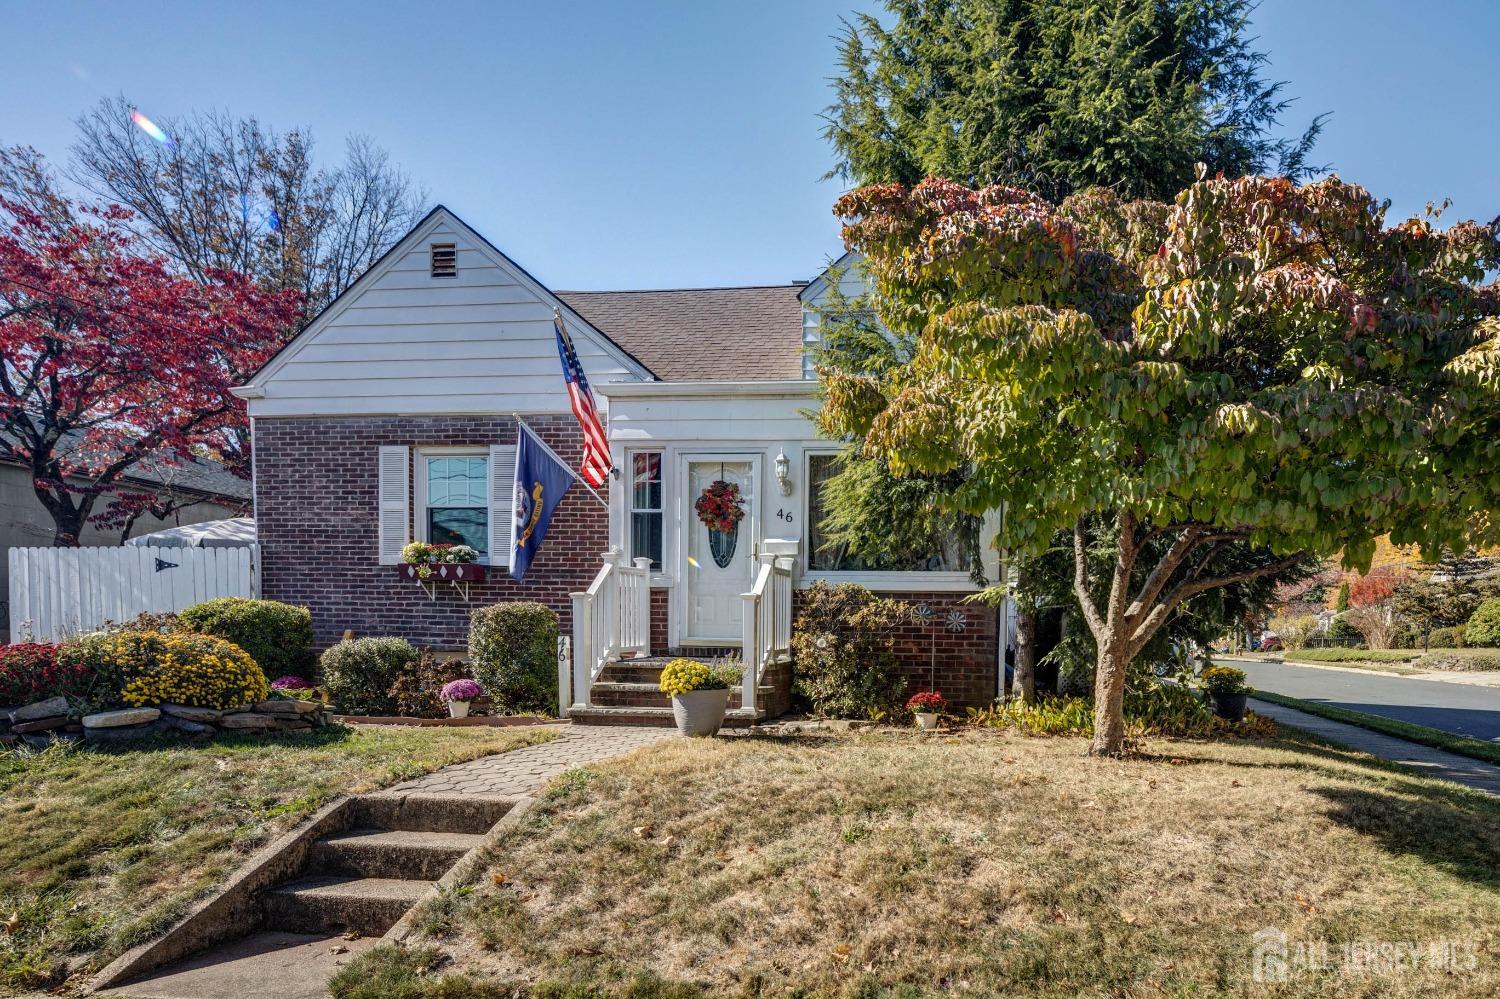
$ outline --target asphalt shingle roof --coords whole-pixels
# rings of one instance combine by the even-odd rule
[[[802,307],[798,297],[805,284],[769,286],[635,291],[555,292],[567,305],[650,368],[659,378],[669,381],[743,381],[794,380],[802,378]]]

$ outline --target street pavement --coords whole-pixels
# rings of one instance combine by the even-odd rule
[[[1338,668],[1318,667],[1216,657],[1215,661],[1244,670],[1253,688],[1387,717],[1489,741],[1500,742],[1500,688],[1456,684]]]

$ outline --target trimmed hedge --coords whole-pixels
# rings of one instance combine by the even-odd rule
[[[419,651],[404,639],[391,637],[366,637],[341,642],[325,651],[319,661],[323,684],[335,706],[342,712],[353,714],[387,715],[395,712],[397,705],[391,691],[398,678],[415,668],[420,658]]]
[[[1421,651],[1356,649],[1341,647],[1327,647],[1290,651],[1285,654],[1285,659],[1313,662],[1357,662],[1404,663],[1413,661],[1421,656]]]
[[[1467,645],[1478,647],[1500,647],[1500,598],[1493,598],[1484,601],[1473,614],[1465,627],[1465,641]]]
[[[268,676],[306,673],[313,660],[312,651],[313,636],[310,612],[307,608],[273,601],[234,597],[221,597],[202,602],[180,612],[178,619],[180,625],[192,631],[222,638],[244,649]]]
[[[520,714],[525,713],[554,714],[557,702],[557,643],[559,631],[558,617],[550,608],[535,602],[511,602],[475,610],[472,615],[469,642],[469,660],[473,675],[490,697],[496,713]]]
[[[1467,649],[1434,649],[1413,664],[1419,668],[1448,671],[1500,671],[1500,649]]]

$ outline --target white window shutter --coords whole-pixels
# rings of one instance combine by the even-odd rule
[[[379,451],[379,514],[378,529],[379,563],[383,565],[395,565],[400,563],[402,550],[411,539],[409,487],[410,477],[410,449],[403,446],[380,446]]]
[[[492,566],[508,565],[513,535],[514,483],[517,449],[516,445],[491,445],[489,449],[490,488],[489,539],[489,561]]]

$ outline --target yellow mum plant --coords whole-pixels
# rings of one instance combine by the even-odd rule
[[[102,652],[113,660],[122,680],[121,698],[128,706],[139,707],[173,703],[224,710],[242,707],[269,697],[269,686],[264,673],[245,650],[223,639],[195,633],[126,632],[111,636]]]
[[[697,660],[678,658],[669,661],[662,669],[659,686],[661,692],[674,696],[700,690],[717,690],[728,689],[740,681],[740,672],[730,660],[726,659],[721,664],[711,665]]]

